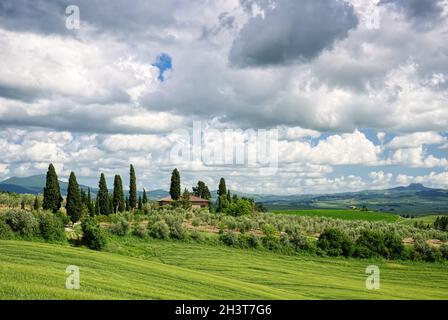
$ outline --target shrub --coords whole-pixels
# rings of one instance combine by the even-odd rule
[[[219,238],[222,243],[229,246],[234,246],[238,244],[238,236],[233,232],[225,232],[221,234]]]
[[[405,248],[401,238],[394,232],[387,232],[384,236],[384,243],[386,250],[385,258],[397,259],[402,258],[405,256]]]
[[[106,238],[103,232],[98,224],[92,219],[88,218],[83,221],[82,223],[83,239],[86,244],[90,249],[97,250],[101,250],[106,246],[107,242]]]
[[[441,257],[446,260],[448,260],[448,245],[446,244],[445,244],[440,247],[440,249]]]
[[[426,243],[427,242],[422,239],[417,239],[415,242],[413,250],[411,254],[411,258],[415,260],[421,260],[431,262],[433,262],[441,259],[442,256],[440,251],[435,247],[432,247]]]
[[[146,238],[146,237],[148,233],[146,228],[144,224],[139,224],[134,228],[133,233],[133,234],[141,238]]]
[[[11,228],[4,220],[5,219],[0,218],[0,239],[3,240],[8,240],[13,238],[14,236],[13,232]]]
[[[170,231],[169,227],[166,222],[162,220],[163,221],[158,221],[153,224],[150,228],[150,230],[149,232],[152,237],[159,239],[168,239],[170,235]]]
[[[356,240],[356,244],[355,248],[354,255],[361,258],[369,258],[375,256],[386,256],[386,249],[383,236],[380,232],[369,230],[362,230],[360,235],[358,239]]]
[[[130,224],[126,219],[122,218],[120,218],[116,223],[112,225],[111,230],[112,233],[119,236],[123,236],[127,234],[130,228]]]
[[[351,255],[353,248],[353,244],[349,237],[343,232],[337,229],[331,228],[333,229],[326,229],[320,236],[317,243],[318,248],[325,252],[331,256],[337,256],[342,255],[347,257]]]
[[[9,210],[5,215],[5,221],[11,228],[15,232],[24,237],[33,237],[39,234],[39,225],[37,220],[32,213],[26,211],[20,210]]]
[[[70,223],[70,217],[66,214],[60,211],[56,211],[58,212],[54,213],[55,217],[56,217],[60,220],[63,225],[69,225]]]
[[[253,234],[250,234],[247,240],[248,247],[253,248],[258,248],[262,246],[262,244],[259,237]]]
[[[293,247],[296,251],[307,250],[311,249],[310,248],[310,246],[309,242],[306,237],[302,235],[299,231],[300,230],[296,230],[290,234],[289,242],[290,242]]]
[[[200,225],[201,223],[201,222],[200,218],[196,217],[194,218],[193,218],[191,223],[192,223],[193,226],[196,227]]]
[[[193,239],[195,241],[200,242],[204,241],[204,237],[202,233],[195,230],[191,232],[191,239]]]
[[[51,213],[47,212],[39,215],[39,228],[40,234],[43,239],[53,242],[65,242],[67,239],[65,232],[64,226],[61,220],[55,215]]]

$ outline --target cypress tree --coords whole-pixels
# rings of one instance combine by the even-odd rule
[[[137,204],[137,194],[136,177],[134,168],[132,164],[130,166],[130,183],[129,200],[129,204],[131,209],[132,209],[136,208]]]
[[[170,192],[171,197],[173,200],[177,200],[179,199],[181,194],[180,183],[180,176],[179,171],[175,168],[172,173],[171,179]]]
[[[83,203],[82,205],[81,195],[78,183],[74,172],[70,173],[68,188],[67,199],[66,207],[67,213],[73,223],[78,222],[81,217],[82,213],[82,209]]]
[[[44,197],[42,206],[44,210],[51,210],[55,213],[61,208],[61,204],[63,199],[60,192],[59,184],[57,175],[53,164],[50,164],[47,172],[46,181],[46,185],[44,189]]]
[[[88,188],[87,197],[87,205],[88,211],[90,216],[94,216],[95,210],[94,212],[94,207],[91,197],[91,193],[90,188]]]
[[[147,194],[145,189],[143,189],[143,196],[142,200],[143,204],[149,203],[148,202]]]
[[[185,188],[183,193],[182,193],[180,201],[183,208],[188,210],[189,209],[191,208],[190,194],[188,190],[188,189]]]
[[[99,203],[98,192],[97,195],[95,199],[94,208],[94,215],[98,215],[100,214]]]
[[[218,194],[220,196],[226,196],[227,192],[226,185],[224,178],[221,178],[219,183]]]
[[[129,199],[126,195],[125,206],[126,211],[130,211]]]
[[[139,196],[138,201],[138,210],[142,210],[143,208],[142,198],[143,197]]]
[[[193,187],[193,194],[198,197],[209,200],[211,197],[211,195],[207,185],[202,181],[198,181],[197,186],[195,187]]]
[[[34,200],[33,209],[36,211],[38,211],[40,206],[39,205],[39,200],[37,195],[36,195]]]
[[[230,189],[228,189],[227,192],[227,200],[230,204],[232,202],[231,193],[230,194]]]
[[[104,215],[109,215],[111,211],[110,210],[110,201],[107,186],[105,177],[103,173],[101,173],[99,184],[99,189],[97,197],[98,201],[98,204],[99,214]]]
[[[115,175],[114,183],[113,202],[113,209],[114,213],[121,212],[123,212],[124,206],[125,206],[124,199],[123,189],[121,176],[119,175]]]

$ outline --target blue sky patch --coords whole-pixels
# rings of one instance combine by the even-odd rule
[[[165,53],[161,53],[161,54],[157,56],[156,61],[153,65],[159,69],[159,74],[157,78],[159,81],[163,82],[164,80],[164,71],[172,69],[172,59],[169,55]]]

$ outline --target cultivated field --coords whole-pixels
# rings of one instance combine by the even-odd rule
[[[202,244],[150,239],[143,240],[130,236],[111,238],[105,253],[86,249],[53,244],[19,241],[0,241],[0,298],[5,299],[448,299],[448,274],[446,265],[437,263],[395,262],[338,258],[324,258],[313,256],[286,256],[267,251],[240,249]],[[365,267],[371,264],[379,265],[381,273],[381,289],[372,291],[365,288]],[[65,268],[73,263],[81,269],[81,290],[65,290]]]
[[[292,210],[273,210],[274,213],[279,214],[289,214],[303,216],[320,217],[324,217],[340,219],[347,220],[355,220],[376,221],[396,222],[401,218],[398,215],[387,213],[368,211],[351,210],[343,209],[314,209],[296,210],[290,209]]]

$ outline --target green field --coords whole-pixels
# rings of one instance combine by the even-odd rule
[[[397,215],[381,212],[365,211],[342,209],[306,209],[304,210],[273,210],[274,213],[279,214],[291,214],[303,216],[322,217],[334,218],[346,220],[355,220],[378,221],[396,222],[401,218]]]
[[[129,236],[111,239],[106,252],[97,252],[82,248],[34,242],[16,241],[0,241],[0,299],[7,299],[448,299],[448,274],[446,265],[433,263],[391,262],[333,258],[323,258],[312,256],[286,256],[264,251],[247,250],[172,241],[144,240]],[[373,291],[365,289],[365,267],[371,264],[379,265],[381,272],[381,289]],[[72,264],[79,266],[81,271],[81,290],[65,290],[65,268]]]

